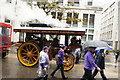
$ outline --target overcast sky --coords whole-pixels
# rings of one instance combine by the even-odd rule
[[[99,6],[104,6],[116,0],[94,0],[95,3]]]

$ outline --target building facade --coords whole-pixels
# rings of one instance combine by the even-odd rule
[[[115,1],[110,4],[110,5],[103,9],[102,15],[100,16],[102,16],[101,21],[100,36],[100,40],[102,40],[108,42],[109,45],[113,46],[113,49],[119,49],[120,51],[120,35],[119,37],[120,33],[119,34],[120,30],[120,20],[119,22],[120,18],[120,1],[118,0]]]
[[[0,3],[1,4],[3,5],[1,6],[0,7],[0,22],[5,23],[11,25],[12,25],[12,27],[20,27],[21,22],[17,21],[18,20],[12,19],[16,16],[14,15],[13,17],[13,13],[15,13],[11,11],[14,10],[15,12],[16,8],[14,6],[19,3],[19,0],[1,0]],[[18,34],[19,35],[20,34],[12,32],[12,39],[11,37],[12,42],[15,41],[17,42],[19,38]],[[11,7],[9,5],[15,5]],[[3,10],[4,12],[2,13]],[[7,10],[7,8],[8,8],[8,9]],[[4,9],[5,9],[6,10],[4,10]],[[5,12],[5,11],[6,11],[7,12]],[[9,15],[6,15],[7,14]],[[8,16],[9,16],[9,17],[8,18]],[[13,29],[14,28],[12,28],[12,29]]]
[[[67,25],[68,23],[70,27],[79,28],[77,29],[82,28],[83,28],[87,31],[86,32],[85,36],[82,37],[82,41],[84,42],[90,40],[97,40],[98,38],[93,35],[97,34],[95,32],[97,31],[94,31],[100,27],[100,20],[102,8],[100,7],[96,7],[96,4],[94,4],[94,0],[52,0],[53,2],[57,2],[58,5],[64,8],[66,8],[66,9],[62,11],[58,10],[59,11],[53,10],[52,9],[51,16],[52,14],[54,19],[55,18],[63,21],[67,23]]]
[[[102,10],[102,8],[100,7],[96,7],[96,3],[95,5],[94,0],[21,0],[23,1],[30,2],[34,4],[36,4],[36,2],[38,2],[47,1],[51,3],[52,2],[57,2],[58,5],[64,9],[60,10],[51,10],[50,14],[51,14],[53,18],[58,19],[61,21],[66,23],[69,24],[69,27],[76,28],[80,29],[81,28],[85,29],[86,33],[85,36],[82,36],[82,41],[84,42],[90,40],[95,40],[99,38],[93,35],[97,34],[96,33],[96,31],[94,31],[100,27],[99,23],[100,21],[100,14]],[[18,22],[16,21],[10,20],[5,17],[1,15],[0,16],[0,21],[3,22],[8,23],[12,25],[14,27],[18,26],[25,27],[25,23]],[[7,2],[5,3],[12,4],[19,4],[19,0],[3,0]],[[19,35],[17,34],[13,34],[13,38],[15,35]],[[18,41],[18,37],[17,40],[12,40],[14,41]],[[15,39],[14,37],[13,39]]]

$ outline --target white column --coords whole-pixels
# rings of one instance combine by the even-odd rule
[[[66,36],[62,35],[60,37],[60,44],[64,44],[63,45],[65,44],[65,37]]]
[[[118,40],[118,48],[120,51],[120,1],[118,1],[118,36],[117,34]]]
[[[14,42],[18,42],[19,40],[19,33],[17,32],[16,34],[13,30],[12,33],[12,41]],[[13,26],[12,24],[13,29],[15,27],[20,27],[20,22],[16,21],[13,21]]]
[[[68,2],[68,0],[63,0],[63,6],[67,6],[66,5]]]

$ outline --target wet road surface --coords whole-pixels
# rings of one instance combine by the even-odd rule
[[[37,73],[38,65],[37,65],[33,67],[26,67],[20,64],[20,62],[18,61],[16,53],[12,52],[14,53],[10,52],[12,53],[8,53],[10,54],[8,55],[3,59],[0,60],[1,62],[0,66],[3,66],[1,67],[2,69],[2,73],[1,72],[0,74],[2,74],[2,79],[3,78],[35,78],[37,77]],[[105,73],[108,78],[118,78],[118,72],[119,74],[118,70],[118,66],[115,67],[116,64],[114,62],[114,56],[112,53],[111,55],[107,55],[106,58],[106,66]],[[75,64],[74,68],[68,72],[65,72],[65,75],[69,78],[81,78],[84,73],[83,64],[84,66],[83,61],[82,59],[80,62],[80,64]],[[56,61],[52,60],[50,66],[49,73],[51,73],[55,68],[56,67],[55,62]],[[57,78],[61,78],[61,76],[60,71],[58,71],[55,76]],[[98,73],[96,77],[97,78],[101,78],[100,74]],[[49,78],[51,77],[50,75]]]

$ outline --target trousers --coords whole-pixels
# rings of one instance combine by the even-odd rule
[[[64,69],[63,64],[57,64],[57,66],[55,70],[50,74],[53,75],[57,72],[56,71],[60,69],[62,77],[63,78],[65,78],[64,71]]]
[[[82,76],[81,80],[94,80],[93,76],[92,75],[92,70],[91,70],[84,68],[84,72],[85,70],[83,77]]]
[[[103,80],[107,80],[106,75],[105,77],[104,71],[105,70],[101,69],[100,73]],[[93,73],[93,78],[97,75],[98,71],[96,68]]]

